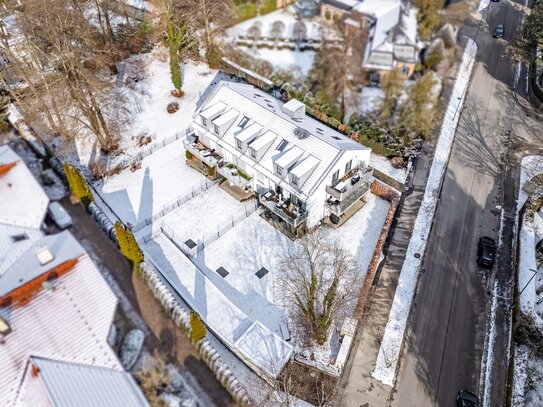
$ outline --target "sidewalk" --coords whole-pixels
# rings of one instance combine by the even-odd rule
[[[391,232],[393,237],[387,250],[386,258],[379,272],[378,283],[371,294],[369,302],[364,314],[364,321],[353,345],[353,349],[338,387],[338,404],[347,407],[358,407],[362,405],[369,407],[383,407],[388,405],[391,388],[372,378],[371,373],[374,367],[390,309],[393,299],[398,279],[419,207],[423,196],[429,168],[428,153],[424,153],[416,162],[414,177],[411,191],[407,193],[398,210],[400,215],[393,223]]]

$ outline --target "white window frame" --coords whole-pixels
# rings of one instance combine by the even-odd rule
[[[293,185],[298,186],[298,177],[297,177],[294,175],[291,176],[291,181]]]
[[[236,138],[236,147],[241,150],[242,148],[242,142],[241,140],[237,140]]]
[[[250,148],[250,156],[254,159],[258,158],[257,157],[256,150],[254,148]]]

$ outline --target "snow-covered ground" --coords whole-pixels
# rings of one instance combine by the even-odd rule
[[[252,200],[241,203],[229,194],[221,189],[217,184],[206,191],[198,195],[164,217],[161,222],[153,225],[154,233],[162,226],[173,239],[179,244],[183,244],[186,240],[191,239],[195,242],[204,241],[212,235],[223,230],[225,226],[231,224],[233,220],[238,219],[256,206],[256,200]]]
[[[512,398],[512,406],[539,407],[543,405],[543,359],[535,355],[525,346],[515,346],[514,371],[514,376]]]
[[[239,308],[245,312],[251,319],[260,321],[272,331],[280,335],[280,324],[287,321],[287,314],[281,303],[281,296],[278,290],[281,274],[278,263],[281,256],[291,251],[296,243],[287,238],[266,221],[260,217],[258,213],[254,213],[205,249],[201,256],[197,259],[197,263],[206,276]],[[338,229],[325,228],[331,240],[340,242],[341,246],[350,252],[358,262],[361,279],[365,276],[385,220],[390,204],[386,201],[368,193],[366,204],[350,219]],[[331,357],[337,353],[337,336],[336,343],[329,343],[321,349],[316,349],[317,362],[327,367]],[[215,271],[222,266],[230,273],[224,278],[220,277]],[[255,275],[263,266],[269,271],[261,280]]]
[[[406,170],[402,168],[397,168],[393,167],[390,161],[385,157],[374,154],[371,154],[370,161],[370,165],[374,168],[389,176],[403,185],[406,181],[408,174]]]
[[[290,71],[296,76],[306,76],[313,65],[313,63],[316,51],[305,51],[281,49],[270,49],[264,48],[260,49],[256,48],[245,48],[244,46],[243,50],[248,54],[256,58],[262,59],[272,64],[276,68]]]
[[[527,181],[531,180],[535,176],[539,174],[543,174],[543,156],[538,155],[524,156],[521,161],[520,188],[517,203],[517,214],[525,203],[529,196],[529,194],[523,190],[524,187]]]
[[[216,83],[225,76],[217,71],[209,68],[206,64],[193,62],[182,64],[183,88],[185,95],[181,98],[171,97],[170,92],[173,88],[170,77],[170,72],[165,48],[157,47],[151,53],[135,55],[118,64],[118,73],[116,78],[111,78],[115,85],[113,93],[122,99],[122,108],[119,112],[125,122],[125,128],[121,131],[120,148],[121,154],[116,157],[110,157],[110,168],[115,167],[116,163],[126,160],[151,145],[173,139],[177,133],[183,133],[192,120],[192,116],[199,105],[199,101],[204,92],[212,90],[212,84]],[[94,141],[95,137],[88,137],[85,132],[76,139],[76,148],[79,161],[86,165],[95,157],[97,148]],[[170,101],[179,103],[179,110],[171,115],[166,109]],[[138,139],[147,136],[151,137],[151,144],[143,147],[138,147]]]
[[[407,249],[406,258],[401,271],[398,284],[374,370],[372,376],[383,383],[392,386],[394,382],[396,370],[408,317],[424,252],[436,209],[439,192],[446,169],[460,115],[456,113],[462,108],[474,64],[477,47],[474,41],[469,40],[465,50],[442,126],[425,192],[414,227],[411,240]],[[418,252],[419,256],[415,257]]]
[[[365,86],[359,94],[358,98],[359,102],[359,113],[363,116],[365,116],[376,113],[378,112],[384,99],[384,92],[381,88],[377,87],[373,87]]]
[[[290,6],[265,15],[253,18],[236,25],[227,30],[228,39],[233,45],[237,42],[250,43],[254,40],[246,38],[251,35],[251,28],[258,27],[262,37],[262,43],[273,47],[272,27],[276,22],[283,22],[284,29],[278,36],[278,45],[284,46],[292,45],[297,18],[294,8]],[[289,49],[263,48],[248,47],[239,45],[239,49],[255,57],[270,62],[274,68],[288,69],[305,76],[311,68],[316,51],[308,50],[302,51]],[[337,35],[325,21],[318,16],[310,20],[301,21],[306,30],[306,39],[318,43],[324,35],[326,39],[338,39]]]
[[[143,159],[141,169],[132,172],[128,168],[117,174],[96,182],[94,186],[102,198],[109,204],[124,223],[130,223],[134,225],[146,218],[158,212],[165,206],[185,196],[200,187],[205,180],[204,176],[186,164],[185,151],[181,139]]]

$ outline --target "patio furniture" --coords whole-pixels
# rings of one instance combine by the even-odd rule
[[[347,185],[348,184],[344,181],[341,181],[334,187],[337,191],[342,192],[343,192]]]

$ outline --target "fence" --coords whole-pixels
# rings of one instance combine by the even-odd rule
[[[173,228],[162,225],[160,229],[165,236],[180,250],[186,254],[188,253],[183,248],[182,242],[188,239],[197,240],[198,250],[202,249],[215,241],[238,224],[255,212],[256,212],[259,206],[258,201],[254,200],[254,205],[244,207],[246,211],[234,219],[233,215],[230,220],[222,225],[217,226],[217,231],[202,235],[201,239],[194,239],[194,237],[188,236],[181,236],[175,232]]]
[[[178,132],[173,135],[158,142],[152,144],[148,147],[142,150],[133,156],[127,157],[115,164],[114,168],[107,170],[106,173],[107,176],[111,176],[128,167],[133,163],[142,161],[146,157],[163,148],[172,143],[185,137],[189,132],[188,128],[183,131]]]
[[[209,189],[216,182],[207,180],[195,188],[193,187],[191,192],[183,196],[179,195],[175,201],[165,204],[161,209],[161,210],[155,213],[151,216],[141,221],[132,227],[132,231],[136,232],[151,224],[158,219],[159,219],[198,195],[203,192]]]

